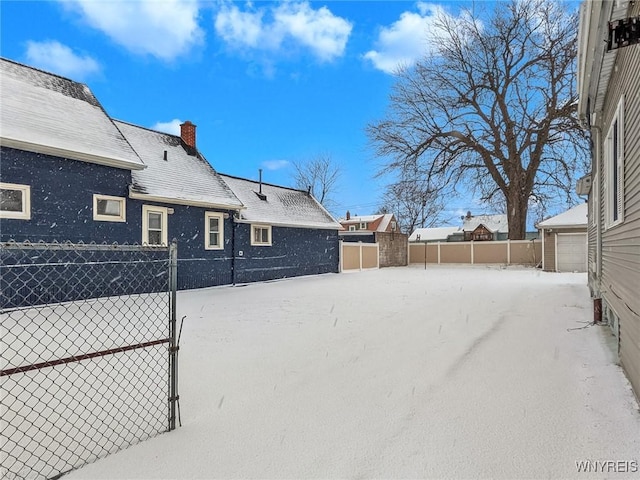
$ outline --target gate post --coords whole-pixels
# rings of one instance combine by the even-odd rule
[[[170,306],[169,332],[169,400],[168,431],[174,430],[176,426],[176,405],[178,398],[178,379],[177,356],[178,350],[176,332],[176,322],[177,272],[178,263],[177,260],[177,240],[174,238],[169,247],[169,284]]]

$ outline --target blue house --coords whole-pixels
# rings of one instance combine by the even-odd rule
[[[117,243],[162,245],[176,238],[178,242],[178,287],[182,289],[338,271],[337,231],[340,227],[308,193],[265,184],[266,200],[246,194],[253,182],[219,175],[196,148],[196,125],[185,121],[178,136],[162,133],[112,119],[86,85],[4,59],[0,59],[2,113],[0,123],[0,240]]]
[[[246,208],[240,211],[235,222],[234,239],[235,237],[234,257],[236,261],[236,282],[247,282],[295,276],[338,272],[339,254],[338,231],[341,227],[325,209],[308,192],[240,178],[222,174],[221,177]]]

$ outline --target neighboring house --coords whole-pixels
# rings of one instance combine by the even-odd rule
[[[226,175],[220,176],[245,206],[234,223],[234,254],[236,265],[236,282],[247,282],[302,275],[310,275],[324,273],[337,273],[339,268],[339,247],[338,232],[340,226],[312,195],[307,192]]]
[[[435,227],[433,228],[418,228],[409,236],[409,242],[419,242],[423,243],[425,242],[429,243],[434,242],[447,242],[450,236],[462,232],[461,227]]]
[[[380,267],[403,266],[408,265],[408,235],[401,233],[398,226],[397,220],[393,214],[382,214],[362,216],[352,216],[347,210],[345,218],[339,220],[343,229],[339,233],[340,240],[344,242],[351,242],[374,243],[378,244],[378,263]]]
[[[368,231],[369,232],[398,232],[397,220],[393,214],[381,214],[361,216],[351,216],[350,212],[347,210],[345,218],[341,218],[339,221],[345,231],[350,232]]]
[[[578,58],[579,117],[584,126],[590,130],[592,143],[590,187],[582,180],[579,193],[588,193],[588,284],[593,298],[596,317],[601,313],[604,320],[609,323],[618,339],[619,358],[637,394],[640,395],[640,108],[640,47],[637,28],[640,21],[640,2],[624,0],[610,1],[594,0],[581,4]]]
[[[478,215],[474,216],[468,211],[467,214],[463,219],[463,223],[462,232],[464,241],[479,241],[506,240],[508,237],[508,223],[506,214],[488,215]]]
[[[587,204],[583,203],[560,214],[540,222],[536,225],[539,230],[542,239],[543,259],[542,267],[544,271],[567,272],[587,272]]]
[[[0,132],[0,240],[117,243],[157,245],[166,244],[175,238],[178,242],[178,288],[192,288],[334,271],[338,271],[337,232],[340,226],[318,203],[305,193],[276,187],[278,193],[260,205],[250,201],[245,206],[197,149],[195,124],[184,122],[179,137],[111,119],[86,85],[0,58],[1,99]],[[256,218],[265,225],[259,237],[250,234],[243,220]],[[282,228],[297,229],[295,234],[283,233]],[[257,243],[276,247],[259,250]],[[233,182],[240,195],[245,192]],[[284,226],[283,218],[292,219]]]

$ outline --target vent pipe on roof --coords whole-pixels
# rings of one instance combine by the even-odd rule
[[[168,161],[168,157],[167,152],[168,154],[167,150],[164,150],[163,157],[164,161]]]

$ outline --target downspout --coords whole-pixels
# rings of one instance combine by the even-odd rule
[[[238,211],[231,212],[231,246],[232,250],[231,263],[231,284],[235,286],[236,280],[235,282],[236,276],[236,263],[235,259],[236,255],[235,243],[236,231],[236,223],[235,219],[236,219],[235,215],[239,213]]]

